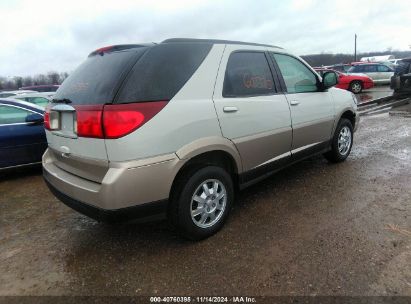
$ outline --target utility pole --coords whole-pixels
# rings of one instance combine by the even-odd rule
[[[354,54],[354,62],[358,61],[357,60],[357,34],[355,34],[355,39]]]

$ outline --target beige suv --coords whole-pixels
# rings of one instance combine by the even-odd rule
[[[351,93],[333,88],[337,81],[335,73],[325,73],[322,78],[303,60],[279,47],[258,44],[217,40],[170,39],[157,44],[125,45],[105,47],[94,51],[59,88],[45,114],[46,133],[49,147],[43,157],[44,178],[52,192],[63,202],[74,209],[99,221],[118,221],[166,215],[185,237],[198,240],[212,235],[222,227],[234,202],[236,190],[252,184],[289,165],[312,155],[321,153],[332,162],[343,162],[349,155],[353,141],[353,133],[358,125],[356,100]]]

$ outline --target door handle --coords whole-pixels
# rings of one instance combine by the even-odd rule
[[[290,105],[295,106],[299,105],[300,103],[300,102],[296,100],[292,100],[291,102],[290,100]]]
[[[238,108],[233,106],[227,106],[223,108],[223,111],[227,113],[237,112],[238,110]]]

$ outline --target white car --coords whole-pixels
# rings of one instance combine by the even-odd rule
[[[13,91],[1,91],[0,94],[0,98],[13,98],[14,96],[29,93],[37,93],[36,91],[28,90],[17,90]]]
[[[35,104],[44,108],[51,102],[52,98],[51,97],[56,93],[54,92],[44,92],[38,93],[40,92],[36,92],[32,93],[26,93],[15,95],[8,98],[12,98],[25,101],[30,103]]]
[[[390,67],[384,64],[378,63],[365,63],[361,64],[355,64],[348,70],[348,74],[364,74],[371,78],[375,84],[390,84],[391,78],[394,74],[394,70]]]
[[[43,156],[44,179],[51,190],[63,203],[99,221],[118,221],[165,214],[184,236],[196,240],[211,236],[222,227],[235,201],[235,191],[248,186],[291,164],[316,154],[323,154],[331,162],[343,162],[350,153],[359,119],[355,97],[352,93],[332,87],[339,81],[335,72],[325,72],[322,78],[302,59],[279,47],[259,44],[218,40],[186,39],[170,39],[157,44],[123,45],[101,48],[91,53],[82,65],[65,80],[46,109],[44,124],[49,147]]]

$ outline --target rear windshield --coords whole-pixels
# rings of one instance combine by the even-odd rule
[[[209,52],[213,44],[205,43],[162,43],[152,47],[146,52],[140,58],[133,67],[129,75],[122,86],[116,99],[116,103],[126,103],[144,101],[169,100],[173,98],[195,72]]]
[[[120,82],[137,58],[143,54],[147,49],[147,47],[140,47],[121,51],[105,53],[102,55],[98,54],[87,58],[62,84],[52,99],[69,99],[74,104],[99,104],[112,103]]]

